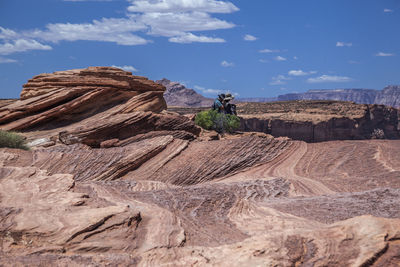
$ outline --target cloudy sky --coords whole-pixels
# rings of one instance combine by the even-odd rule
[[[18,98],[23,84],[34,75],[47,72],[92,66],[117,66],[154,80],[164,78],[181,82],[210,97],[221,91],[229,91],[243,97],[269,97],[292,92],[302,92],[309,89],[362,88],[380,89],[389,84],[400,84],[400,0],[234,0],[228,1],[210,0],[0,0],[0,98]]]

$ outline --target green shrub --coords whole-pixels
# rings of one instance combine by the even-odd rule
[[[219,113],[214,110],[207,110],[209,111],[204,111],[197,114],[195,120],[195,124],[207,130],[214,130],[220,133],[228,132],[231,133],[238,129],[240,126],[240,119],[236,116],[227,114]]]
[[[20,149],[29,150],[29,148],[26,144],[25,138],[22,136],[17,134],[17,133],[0,130],[0,148],[5,148],[3,147],[12,148],[16,148]]]

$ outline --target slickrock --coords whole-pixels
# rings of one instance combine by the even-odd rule
[[[0,223],[1,261],[7,265],[18,263],[74,264],[80,266],[91,264],[105,265],[110,264],[166,265],[185,266],[190,264],[231,266],[248,265],[273,265],[358,266],[370,263],[374,266],[397,266],[400,254],[400,221],[399,217],[400,185],[395,178],[400,169],[400,159],[397,154],[399,141],[354,141],[307,144],[302,142],[276,140],[265,137],[248,136],[232,139],[203,142],[191,142],[169,136],[144,140],[121,147],[103,149],[77,144],[69,146],[61,145],[27,151],[1,148],[0,189],[2,219]],[[355,162],[351,155],[367,151],[372,154],[365,164]],[[375,181],[351,188],[353,184],[360,184],[361,179]],[[212,169],[218,163],[228,170],[221,173],[218,168]],[[332,156],[336,150],[351,154],[337,154],[341,161]],[[236,156],[239,151],[252,154],[247,157]],[[322,196],[315,188],[329,188]],[[386,172],[383,177],[393,177],[379,180],[378,176]],[[196,177],[195,172],[209,175]],[[314,157],[321,160],[313,165]],[[362,171],[369,166],[369,172]],[[329,177],[336,178],[336,184]]]
[[[210,133],[201,133],[190,118],[162,110],[166,105],[161,99],[163,87],[145,79],[114,68],[91,68],[84,70],[75,70],[37,76],[24,87],[22,99],[0,107],[0,129],[20,129],[34,147],[28,151],[0,147],[0,266],[323,266],[400,266],[400,140],[354,140],[313,143],[292,140],[286,137],[276,138],[266,133],[246,133],[222,136]],[[395,133],[395,111],[377,106],[361,106],[332,102],[324,111],[319,104],[297,103],[295,111],[284,114],[285,106],[272,106],[276,116],[285,117],[285,123],[290,121],[315,123],[335,121],[333,131],[339,131],[343,135],[348,124],[338,125],[346,119],[359,125],[353,129],[370,129],[365,124],[382,129],[387,137]],[[240,108],[251,107],[249,115],[263,116],[266,106],[245,105]]]
[[[141,220],[139,212],[122,204],[108,203],[98,198],[93,198],[83,193],[73,192],[74,184],[73,175],[59,174],[49,175],[44,171],[34,168],[25,167],[23,168],[0,168],[1,216],[0,224],[1,242],[2,253],[13,255],[17,254],[26,255],[32,254],[63,253],[67,251],[73,251],[77,253],[89,252],[122,251],[133,251],[137,244],[136,229]]]
[[[161,168],[156,169],[151,173],[149,173],[149,167],[147,164],[128,174],[123,179],[146,179],[160,181],[178,185],[190,185],[207,182],[227,175],[236,173],[249,167],[253,167],[259,164],[269,162],[278,156],[290,146],[290,141],[283,139],[263,138],[251,136],[241,138],[228,140],[201,142],[196,142],[192,143],[176,157],[170,160]],[[158,162],[157,158],[154,163]]]

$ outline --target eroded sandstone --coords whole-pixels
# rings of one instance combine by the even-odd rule
[[[210,266],[398,266],[400,262],[400,140],[356,140],[309,143],[258,133],[245,133],[229,136],[208,134],[198,139],[200,131],[190,118],[155,108],[160,105],[152,90],[159,91],[149,80],[131,77],[126,72],[108,68],[91,68],[37,76],[24,87],[23,99],[1,107],[0,129],[21,129],[34,147],[29,151],[0,148],[0,263],[5,266],[129,266]],[[367,111],[337,105],[335,109],[325,110],[325,115],[337,120],[345,113],[355,121]],[[108,103],[101,108],[92,101],[98,98]],[[80,95],[80,100],[64,98],[65,94]],[[107,92],[115,92],[115,98],[110,97]],[[297,116],[304,116],[300,109]]]

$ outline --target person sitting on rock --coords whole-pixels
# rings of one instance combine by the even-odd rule
[[[224,101],[226,96],[224,95],[226,94],[219,94],[217,100],[216,98],[213,104],[213,110],[219,111],[217,112],[219,113],[224,113],[225,111]]]
[[[231,93],[227,94],[226,95],[223,102],[224,110],[226,114],[235,115],[237,115],[236,109],[236,105],[234,104],[229,103],[230,101],[234,99],[234,97]]]

